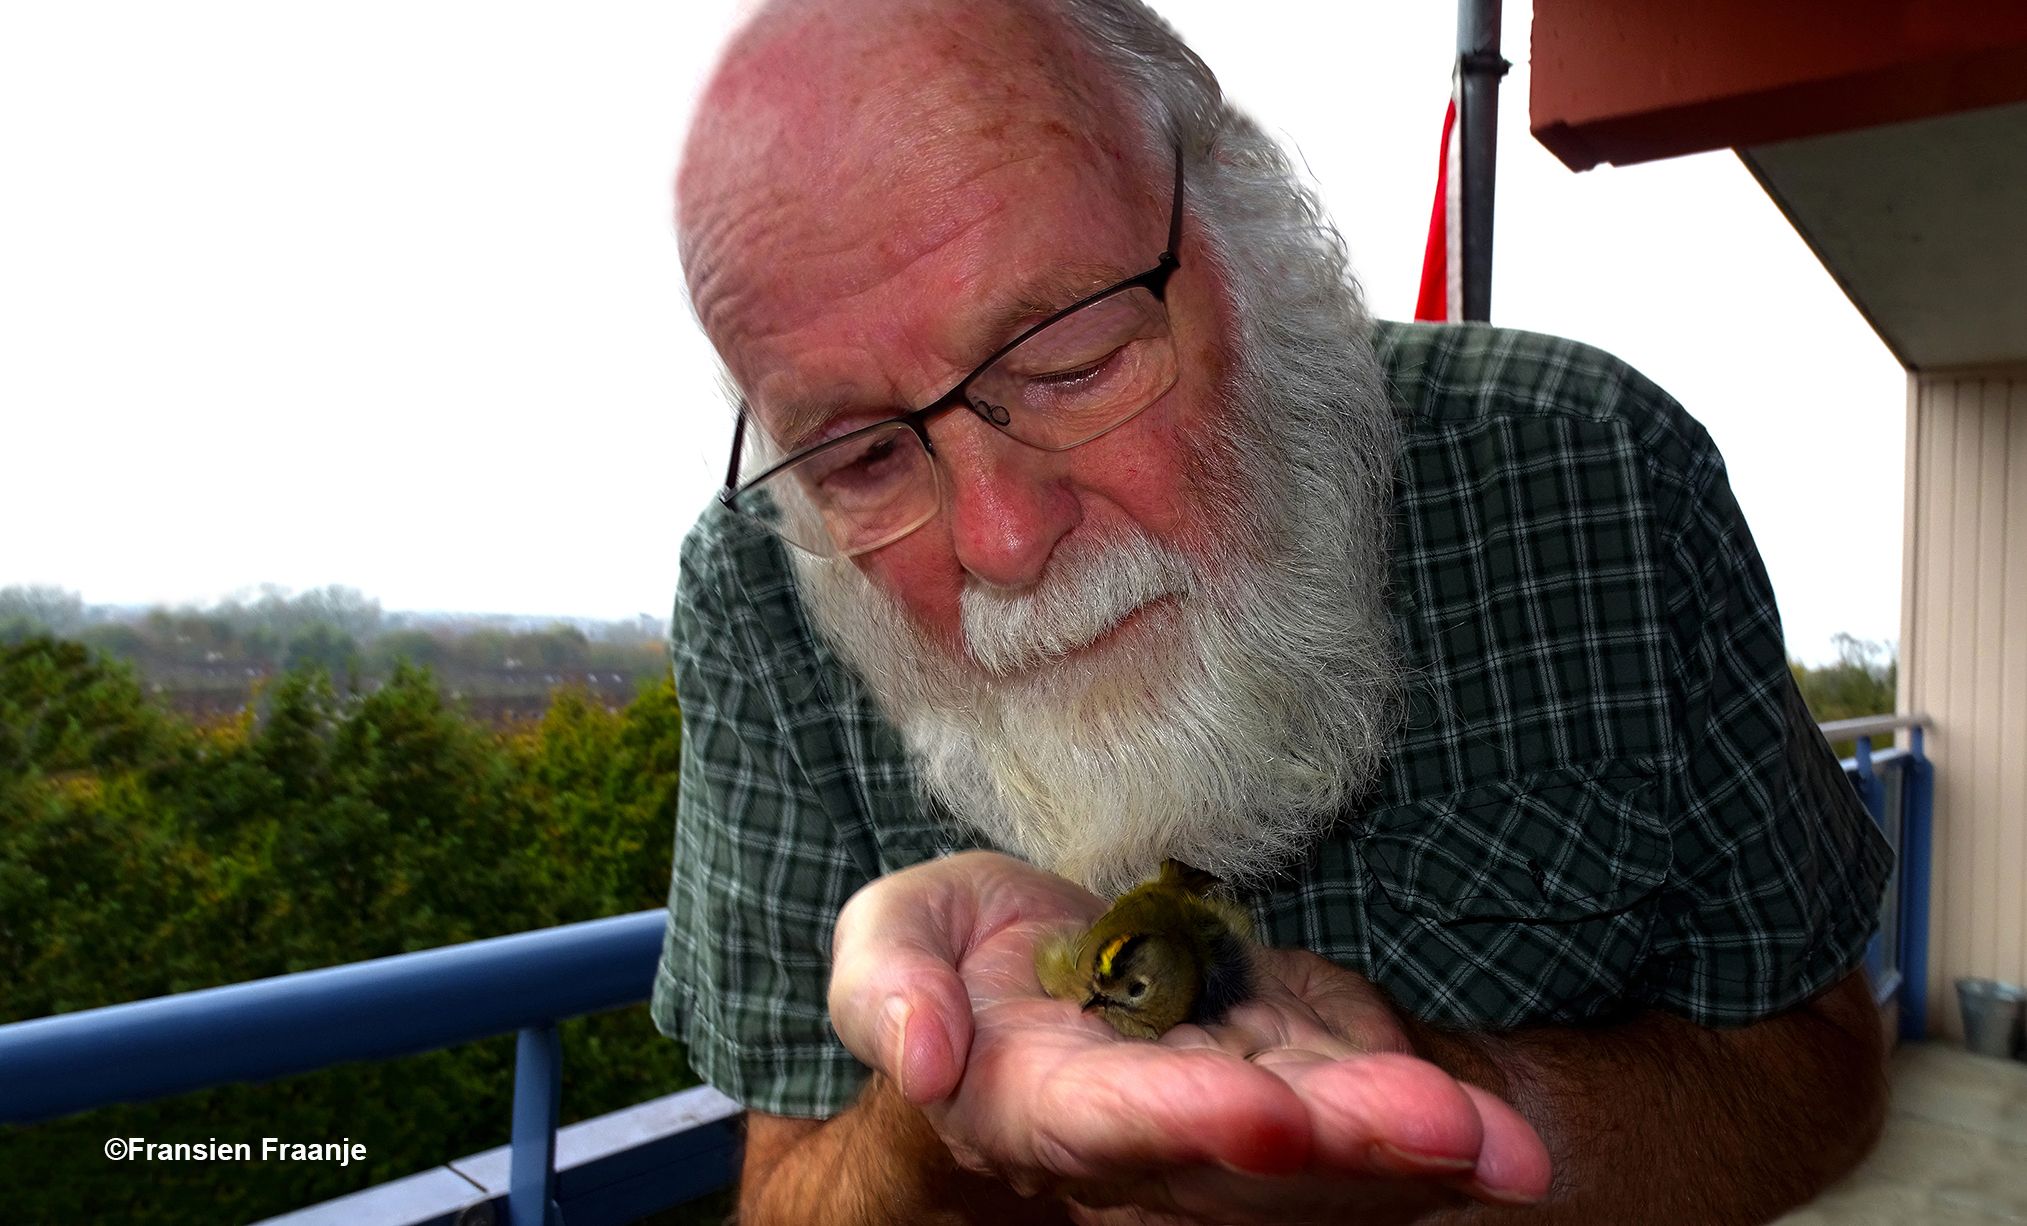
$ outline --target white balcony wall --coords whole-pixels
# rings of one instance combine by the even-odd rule
[[[1910,373],[1899,709],[1932,717],[1925,747],[1935,766],[1933,863],[1928,990],[1930,1027],[1948,1036],[1962,1037],[1953,980],[1971,974],[2027,984],[2027,365]]]

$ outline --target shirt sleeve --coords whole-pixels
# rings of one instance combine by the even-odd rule
[[[785,1116],[826,1117],[844,1109],[869,1073],[842,1045],[829,1024],[826,1002],[832,930],[839,908],[869,875],[827,811],[822,781],[837,771],[809,763],[809,738],[799,736],[787,693],[816,682],[778,658],[794,639],[764,624],[768,603],[749,590],[757,583],[792,583],[773,540],[709,511],[686,540],[672,627],[672,654],[684,732],[667,933],[652,995],[652,1016],[663,1033],[684,1041],[693,1070],[722,1092],[752,1109]],[[773,551],[765,567],[741,566],[745,553]]]
[[[1711,1027],[1745,1025],[1799,1004],[1841,979],[1860,963],[1877,918],[1893,854],[1837,763],[1794,684],[1769,579],[1725,477],[1722,461],[1702,428],[1668,400],[1649,439],[1660,524],[1667,525],[1663,562],[1677,723],[1684,741],[1681,768],[1666,781],[1674,863],[1666,884],[1643,992],[1658,1007]]]

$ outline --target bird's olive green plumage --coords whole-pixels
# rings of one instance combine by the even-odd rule
[[[1204,1024],[1221,1021],[1228,1009],[1252,995],[1250,924],[1240,908],[1211,893],[1218,881],[1209,875],[1172,859],[1164,862],[1159,877],[1124,893],[1083,935],[1050,939],[1037,948],[1036,965],[1043,988],[1054,998],[1075,1001],[1127,1037],[1154,1038],[1182,1021]]]

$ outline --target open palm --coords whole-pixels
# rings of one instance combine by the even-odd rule
[[[854,898],[838,919],[831,998],[832,1021],[854,1054],[897,1080],[965,1166],[1002,1177],[1023,1192],[1055,1191],[1086,1207],[1132,1206],[1191,1219],[1279,1222],[1358,1209],[1369,1220],[1407,1220],[1464,1192],[1490,1200],[1533,1200],[1547,1185],[1547,1158],[1539,1140],[1511,1107],[1411,1056],[1388,1010],[1363,979],[1307,955],[1266,952],[1261,995],[1215,1028],[1177,1027],[1156,1043],[1122,1038],[1099,1019],[1043,993],[1034,970],[1034,947],[1045,935],[1086,925],[1105,910],[1104,900],[1023,863],[990,853],[968,853],[885,877]]]

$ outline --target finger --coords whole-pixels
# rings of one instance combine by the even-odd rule
[[[1484,1133],[1477,1105],[1460,1084],[1434,1065],[1408,1056],[1381,1054],[1346,1060],[1275,1068],[1288,1077],[1309,1108],[1315,1132],[1317,1164],[1347,1173],[1366,1172],[1403,1176],[1453,1176],[1472,1169],[1480,1157]]]
[[[969,996],[952,963],[932,952],[896,941],[875,952],[852,950],[834,966],[829,1003],[833,1024],[848,1049],[863,1062],[893,1079],[905,1097],[918,1105],[947,1097],[959,1081],[973,1034]]]
[[[1283,1174],[1302,1169],[1309,1157],[1309,1112],[1285,1080],[1216,1049],[1176,1049],[1153,1043],[1085,1040],[1075,1035],[1039,1051],[1027,1047],[1027,1040],[983,1030],[962,1089],[943,1118],[955,1127],[945,1132],[976,1138],[980,1152],[999,1155],[1009,1168],[1043,1172],[1055,1180],[1115,1180],[1179,1166],[1205,1165],[1263,1174]]]
[[[1338,1038],[1360,1052],[1413,1054],[1413,1047],[1388,999],[1370,980],[1359,974],[1336,965],[1307,950],[1276,950],[1260,950],[1255,960],[1278,984],[1309,1008]]]
[[[1363,1049],[1339,1037],[1314,1011],[1276,986],[1254,1000],[1233,1008],[1222,1022],[1207,1028],[1177,1026],[1160,1040],[1184,1047],[1214,1044],[1243,1057],[1269,1063],[1288,1058],[1344,1059],[1366,1054]]]
[[[974,1028],[972,994],[958,970],[980,942],[1035,915],[1054,918],[1102,905],[1094,896],[1019,861],[992,853],[967,853],[915,866],[868,883],[841,910],[834,934],[829,1006],[834,1027],[852,1054],[892,1078],[909,1100],[921,1105],[948,1097],[961,1079]]]
[[[1552,1163],[1541,1137],[1512,1106],[1479,1087],[1466,1084],[1461,1087],[1472,1100],[1482,1123],[1484,1137],[1472,1179],[1458,1187],[1474,1198],[1506,1204],[1535,1204],[1546,1196],[1552,1176]]]
[[[942,1099],[956,1086],[970,1042],[972,1023],[969,995],[956,969],[963,949],[971,938],[976,910],[969,907],[963,880],[938,862],[882,877],[856,892],[840,913],[833,935],[833,964],[828,1003],[833,1025],[847,1048],[864,1063],[890,1076],[909,1100],[919,1103]]]

